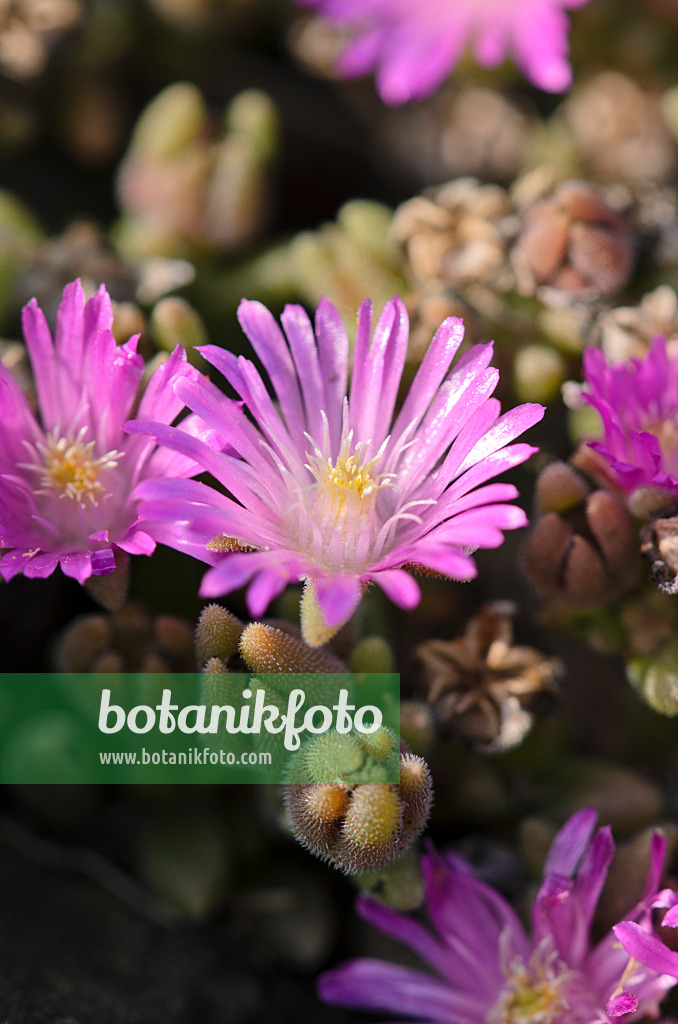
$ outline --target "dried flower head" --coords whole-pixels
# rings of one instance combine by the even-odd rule
[[[478,749],[488,753],[504,751],[520,743],[532,725],[534,704],[554,690],[558,664],[533,648],[515,645],[513,641],[513,620],[516,607],[509,602],[493,602],[485,605],[468,623],[462,635],[452,641],[428,640],[418,646],[414,653],[418,671],[418,686],[433,711],[437,725],[442,732],[454,731]]]
[[[567,89],[572,79],[568,58],[568,19],[565,11],[583,6],[588,0],[482,0],[458,0],[453,4],[430,0],[412,3],[407,0],[298,0],[302,4],[316,9],[333,24],[349,30],[352,38],[339,59],[339,70],[346,77],[357,77],[375,70],[379,93],[386,103],[397,105],[426,96],[440,85],[457,63],[465,48],[471,45],[476,60],[485,67],[496,67],[509,55],[530,80],[541,89],[557,93]]]
[[[678,507],[674,505],[650,516],[641,530],[641,551],[651,564],[651,578],[663,592],[670,594],[678,594]]]
[[[524,461],[535,449],[509,442],[543,417],[543,407],[525,404],[500,416],[499,402],[491,397],[499,375],[490,365],[492,345],[476,345],[448,372],[464,333],[461,322],[452,317],[437,331],[400,410],[393,418],[407,350],[408,320],[403,304],[396,298],[387,304],[371,336],[372,310],[367,301],[360,308],[351,385],[347,396],[348,338],[336,309],[324,300],[317,309],[316,332],[301,307],[288,307],[281,318],[287,336],[259,302],[242,302],[240,321],[269,375],[281,408],[278,412],[254,363],[211,345],[201,350],[241,396],[245,407],[226,397],[208,380],[177,382],[177,396],[225,435],[236,454],[218,453],[200,441],[165,425],[134,423],[128,429],[148,433],[183,454],[200,460],[229,494],[189,482],[143,484],[147,517],[188,522],[193,539],[225,537],[234,541],[204,578],[200,593],[207,597],[225,594],[250,582],[247,599],[251,614],[258,617],[290,581],[311,580],[304,601],[317,604],[318,616],[307,606],[303,620],[314,625],[305,636],[309,643],[323,642],[353,615],[366,584],[374,582],[401,607],[411,608],[419,602],[419,587],[403,566],[420,567],[462,581],[477,575],[469,548],[500,546],[504,530],[525,525],[525,514],[508,502],[518,494],[511,484],[485,484],[498,473]],[[327,629],[317,628],[319,615]]]
[[[660,1001],[678,979],[678,956],[661,941],[654,923],[655,912],[664,912],[662,925],[678,926],[678,892],[658,889],[667,842],[656,832],[651,839],[651,865],[642,900],[628,912],[627,917],[594,946],[590,936],[591,923],[615,848],[609,827],[595,829],[597,813],[587,808],[571,816],[556,837],[546,859],[543,881],[532,906],[532,934],[528,936],[513,909],[496,891],[475,877],[469,864],[459,857],[430,851],[422,860],[428,913],[435,930],[434,935],[419,922],[363,897],[358,903],[359,914],[382,931],[413,949],[435,973],[431,974],[373,959],[356,959],[320,977],[319,992],[324,1001],[363,1010],[378,1010],[425,1022],[463,1021],[467,1024],[600,1024],[658,1016]]]
[[[79,281],[66,286],[57,318],[54,342],[38,302],[32,300],[23,311],[24,333],[33,368],[39,411],[37,418],[12,374],[0,365],[0,389],[4,410],[0,430],[0,573],[6,581],[19,573],[32,578],[49,576],[59,564],[65,574],[83,583],[91,576],[104,576],[114,571],[117,551],[133,554],[151,554],[160,535],[182,542],[176,526],[164,524],[151,536],[133,492],[141,479],[194,476],[199,467],[182,455],[159,450],[139,436],[130,437],[121,428],[134,409],[144,368],[143,358],[136,353],[137,337],[118,347],[111,331],[113,317],[110,299],[103,285],[87,303]],[[178,349],[165,364],[158,367],[148,383],[139,403],[139,415],[171,423],[184,407],[172,390],[171,380],[191,374],[183,352]],[[197,427],[193,416],[178,428],[182,432]]]

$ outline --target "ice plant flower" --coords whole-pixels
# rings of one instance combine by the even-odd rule
[[[581,395],[600,413],[603,429],[602,441],[591,444],[608,462],[621,488],[628,493],[647,487],[678,494],[678,354],[669,352],[665,338],[656,338],[644,359],[632,359],[626,364],[608,365],[602,351],[596,348],[588,348],[584,356],[584,387]]]
[[[375,582],[396,603],[408,609],[419,603],[419,587],[405,567],[415,567],[463,581],[477,575],[470,549],[499,547],[503,531],[526,525],[525,512],[508,503],[518,495],[514,485],[488,482],[499,473],[524,461],[536,449],[510,441],[543,417],[542,406],[522,405],[500,416],[500,403],[492,397],[499,372],[490,366],[492,344],[475,345],[447,372],[464,335],[462,321],[453,317],[446,320],[435,335],[399,412],[393,417],[408,346],[408,318],[402,302],[397,297],[386,305],[371,338],[372,310],[368,301],[359,310],[352,377],[348,393],[349,343],[340,316],[328,301],[320,302],[314,328],[302,307],[288,306],[282,316],[283,331],[269,311],[258,302],[242,301],[239,320],[271,381],[280,408],[275,405],[255,364],[214,345],[200,350],[242,398],[242,403],[225,397],[209,379],[176,381],[175,392],[199,417],[227,438],[236,455],[212,451],[207,445],[168,426],[137,422],[127,429],[145,431],[194,460],[213,475],[227,494],[195,481],[147,481],[139,487],[148,519],[184,521],[194,537],[204,536],[211,549],[224,552],[220,561],[205,574],[201,596],[218,597],[249,583],[248,607],[258,617],[290,581],[310,580],[314,612],[303,619],[306,641],[317,646],[353,614],[366,583]]]
[[[319,981],[319,992],[324,1001],[363,1010],[376,1010],[431,1024],[605,1024],[616,1021],[632,1022],[646,1015],[656,1017],[661,999],[678,979],[678,954],[671,952],[655,933],[653,915],[666,909],[663,924],[675,926],[678,895],[670,890],[658,891],[667,843],[657,832],[651,840],[651,865],[643,898],[622,923],[593,945],[589,930],[615,848],[609,827],[596,829],[597,813],[587,808],[574,814],[556,836],[546,861],[542,883],[532,906],[532,928],[529,936],[513,910],[496,891],[476,878],[468,864],[459,857],[430,852],[422,861],[426,892],[426,905],[435,933],[417,921],[364,897],[358,903],[359,914],[384,932],[414,950],[435,973],[426,973],[374,959],[357,959],[323,975]]]
[[[548,92],[562,92],[571,85],[572,75],[568,59],[568,19],[566,11],[584,6],[589,0],[415,0],[297,0],[302,4],[315,8],[332,24],[348,31],[350,39],[339,60],[338,70],[346,77],[356,77],[375,71],[379,94],[386,103],[396,105],[423,98],[437,89],[457,63],[467,46],[471,46],[476,60],[485,67],[496,67],[507,57],[511,57],[531,82]]]
[[[136,351],[138,336],[119,346],[111,332],[113,316],[110,298],[104,286],[86,303],[79,280],[66,286],[58,313],[54,340],[35,298],[23,310],[23,331],[33,371],[38,408],[38,416],[10,372],[0,364],[0,573],[5,581],[22,572],[28,578],[46,578],[60,565],[63,572],[83,584],[91,575],[107,575],[114,570],[116,549],[132,554],[151,554],[156,543],[147,531],[132,492],[140,479],[192,475],[198,468],[182,455],[158,449],[154,442],[126,434],[122,429],[136,402],[145,361]],[[170,423],[184,407],[170,386],[172,380],[193,372],[179,349],[152,376],[140,400],[139,415]],[[174,536],[175,531],[169,526],[161,532]]]

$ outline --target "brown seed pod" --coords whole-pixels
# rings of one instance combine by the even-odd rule
[[[590,482],[569,464],[559,462],[547,466],[538,479],[536,490],[537,509],[541,514],[534,524],[525,548],[524,569],[526,576],[541,597],[567,605],[583,607],[608,604],[634,585],[640,572],[637,529],[625,505],[616,495],[605,489],[592,490]]]
[[[560,185],[550,198],[540,200],[527,212],[522,232],[512,255],[524,290],[530,291],[537,286],[547,285],[557,290],[586,298],[611,295],[620,290],[627,282],[632,271],[634,254],[631,233],[623,218],[608,205],[598,190],[584,182],[570,181]]]

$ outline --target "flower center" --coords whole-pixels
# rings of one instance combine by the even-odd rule
[[[487,1024],[560,1024],[577,1018],[570,1013],[570,1006],[563,987],[574,978],[574,973],[561,962],[553,949],[548,950],[538,947],[527,964],[519,957],[511,958],[506,970],[507,981],[496,1004],[487,1016]]]
[[[366,462],[365,455],[369,443],[358,443],[351,454],[352,431],[344,440],[336,462],[325,456],[315,444],[313,455],[306,453],[309,460],[307,466],[317,481],[312,506],[313,517],[323,531],[334,531],[346,529],[356,531],[368,522],[374,511],[379,490],[392,483],[392,474],[377,474],[376,467],[381,458],[381,452]]]
[[[115,468],[124,453],[112,450],[99,457],[93,455],[95,441],[83,441],[88,428],[82,427],[75,438],[59,436],[56,430],[47,437],[45,443],[39,442],[30,448],[35,455],[35,461],[23,466],[39,475],[39,493],[51,495],[56,494],[60,498],[68,498],[82,505],[87,501],[96,506],[105,495],[105,489],[99,477],[103,470]]]

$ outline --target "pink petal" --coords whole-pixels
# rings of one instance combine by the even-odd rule
[[[330,627],[337,627],[348,621],[359,603],[362,595],[362,587],[358,578],[354,576],[339,575],[330,577],[316,577],[314,580],[318,602],[322,611],[326,624]]]
[[[387,569],[372,573],[369,578],[379,586],[387,597],[395,604],[407,610],[412,609],[418,605],[421,599],[421,591],[418,583],[409,573],[401,569]]]

